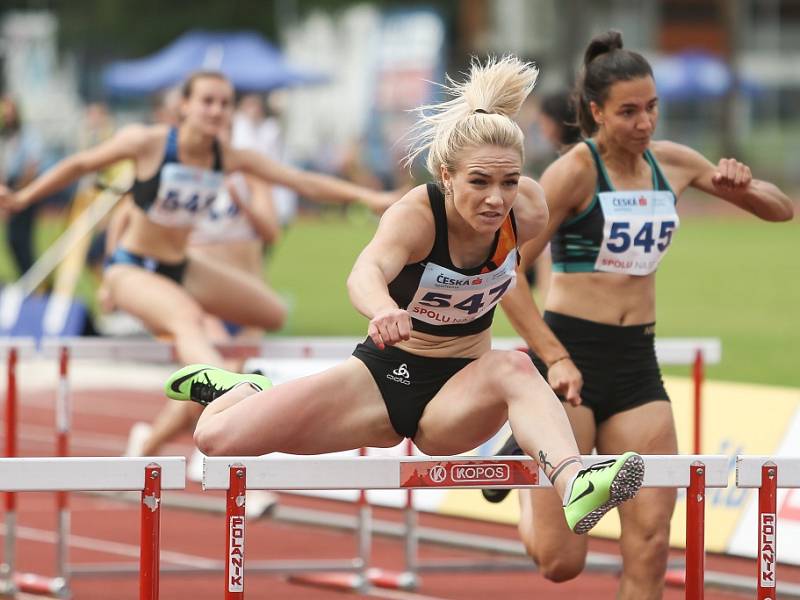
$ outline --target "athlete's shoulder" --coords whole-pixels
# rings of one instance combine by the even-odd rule
[[[433,223],[433,216],[430,204],[427,186],[424,184],[415,187],[404,194],[398,201],[394,203],[384,212],[384,216],[381,221],[387,218],[392,222],[402,220],[407,224],[414,224],[428,222]]]
[[[548,204],[565,202],[572,204],[581,202],[596,189],[597,171],[592,154],[587,144],[579,143],[547,167],[540,179]]]
[[[521,177],[519,183],[519,193],[514,206],[514,213],[518,228],[520,241],[524,241],[538,235],[547,225],[549,218],[549,212],[543,188],[538,182],[528,177]]]
[[[706,159],[698,152],[692,148],[688,146],[667,140],[651,141],[650,148],[651,152],[658,162],[670,167],[690,167],[705,163]]]
[[[169,130],[168,126],[159,125],[129,124],[119,129],[115,136],[119,140],[123,141],[139,151],[151,149],[163,144],[165,140]]]

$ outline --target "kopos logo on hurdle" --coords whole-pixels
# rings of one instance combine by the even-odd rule
[[[401,461],[400,468],[401,487],[411,488],[422,487],[476,487],[490,485],[521,486],[538,484],[539,466],[530,458],[520,460],[473,460],[421,461],[417,460]]]

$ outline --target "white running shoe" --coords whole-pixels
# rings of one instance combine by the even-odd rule
[[[131,427],[125,451],[123,456],[130,457],[139,457],[143,456],[143,450],[145,443],[152,433],[152,426],[145,422],[137,422]]]

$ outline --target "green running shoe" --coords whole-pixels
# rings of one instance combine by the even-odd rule
[[[604,515],[619,504],[635,497],[642,484],[644,475],[644,461],[638,453],[626,452],[614,460],[603,461],[580,471],[573,483],[569,501],[564,508],[565,515],[568,525],[575,533],[582,534],[593,528]]]
[[[273,387],[271,382],[266,376],[255,374],[239,374],[208,365],[200,364],[192,364],[175,371],[168,379],[165,384],[165,393],[169,398],[177,400],[191,400],[205,406],[240,383],[247,382],[261,390]]]

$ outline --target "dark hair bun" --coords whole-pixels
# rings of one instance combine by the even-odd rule
[[[584,65],[587,65],[598,56],[611,52],[611,51],[623,48],[622,34],[617,31],[611,30],[594,37],[590,42],[584,54]]]

